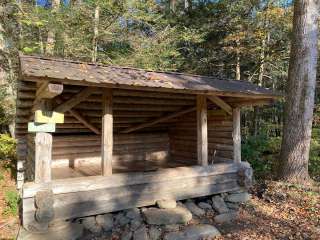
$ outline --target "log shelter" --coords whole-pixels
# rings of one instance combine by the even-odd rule
[[[17,107],[16,130],[18,161],[18,186],[21,190],[22,200],[22,219],[24,227],[31,229],[36,227],[44,221],[64,220],[154,204],[156,200],[168,198],[179,200],[237,190],[241,187],[239,170],[251,169],[249,164],[241,161],[240,107],[270,104],[280,96],[267,89],[254,85],[249,82],[171,72],[160,72],[138,69],[32,56],[20,55],[20,76],[17,89]],[[49,220],[41,220],[39,202],[40,191],[47,191],[49,202],[53,213]]]

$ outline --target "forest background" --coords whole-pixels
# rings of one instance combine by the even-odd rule
[[[18,73],[18,53],[35,54],[93,62],[157,70],[187,72],[187,73],[226,77],[233,79],[247,81],[284,93],[288,72],[293,11],[292,0],[241,0],[237,1],[227,0],[172,0],[168,1],[140,0],[1,0],[0,11],[0,130],[0,159],[14,158],[15,153],[14,127],[16,84]],[[249,108],[243,111],[242,118],[243,143],[242,148],[243,159],[251,163],[255,171],[256,177],[265,179],[272,178],[277,168],[281,142],[283,118],[283,100],[270,106]],[[309,166],[310,176],[316,180],[320,181],[320,131],[319,94],[316,99]]]

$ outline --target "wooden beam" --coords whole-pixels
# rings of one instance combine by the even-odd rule
[[[240,108],[234,108],[233,111],[233,148],[234,162],[239,163],[241,162],[241,123]]]
[[[257,99],[256,100],[252,100],[242,101],[232,103],[232,106],[235,107],[250,107],[255,106],[270,105],[275,103],[276,102],[272,99],[260,99],[262,100]]]
[[[51,99],[61,94],[62,94],[63,90],[63,84],[55,84],[47,82],[44,83],[43,82],[37,90],[36,93],[36,97],[35,101],[39,100],[40,99]]]
[[[197,95],[197,153],[198,157],[197,157],[199,165],[206,166],[208,165],[208,144],[207,117],[207,101],[206,96],[202,95]]]
[[[120,132],[123,133],[128,133],[147,127],[149,127],[158,123],[166,121],[177,117],[185,114],[196,110],[196,107],[193,107],[189,108],[175,112],[165,116],[160,117],[149,122],[140,124],[136,126],[132,127],[130,127]]]
[[[61,112],[65,112],[69,110],[84,100],[94,92],[96,91],[96,88],[92,87],[87,87],[85,88],[66,101],[62,103],[54,109],[54,111]]]
[[[102,160],[101,164],[102,170],[102,175],[105,176],[112,175],[112,167],[113,145],[113,122],[112,101],[112,89],[104,89],[102,95],[103,108],[102,127],[102,137],[101,150]]]
[[[63,84],[56,84],[50,83],[46,81],[40,84],[39,83],[39,88],[37,89],[35,98],[32,104],[32,112],[33,112],[37,109],[41,108],[41,100],[46,99],[51,99],[59,95],[63,92]]]
[[[35,140],[35,183],[47,183],[51,181],[51,169],[52,147],[52,135],[48,133],[40,132],[42,133],[36,133]]]
[[[99,134],[100,134],[100,130],[92,124],[77,111],[73,109],[70,109],[66,112],[68,112],[81,123],[89,129],[93,131],[94,133]],[[58,98],[53,99],[59,104],[63,103],[62,102],[62,99]]]
[[[232,107],[227,103],[217,96],[207,96],[208,99],[215,104],[225,111],[230,115],[232,115]]]

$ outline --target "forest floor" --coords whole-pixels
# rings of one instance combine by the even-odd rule
[[[17,235],[19,227],[18,208],[17,202],[19,201],[18,194],[16,190],[16,184],[14,175],[13,170],[9,162],[1,160],[0,163],[0,240],[9,239],[15,239]]]
[[[220,240],[263,240],[280,239],[287,240],[312,239],[316,240],[320,239],[320,194],[319,187],[312,190],[303,189],[296,186],[277,182],[269,182],[262,184],[257,184],[253,191],[252,200],[241,207],[238,220],[228,224],[215,225],[221,232],[223,236],[216,238]],[[15,239],[19,228],[19,224],[18,215],[12,205],[15,202],[6,193],[15,191],[15,182],[10,170],[4,163],[0,167],[0,239]]]

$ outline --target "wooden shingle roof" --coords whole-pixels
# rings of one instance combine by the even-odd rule
[[[111,66],[89,63],[79,62],[68,60],[47,58],[35,56],[20,55],[21,78],[30,81],[42,79],[65,82],[76,85],[91,85],[103,87],[109,87],[148,90],[192,93],[205,94],[214,94],[228,96],[250,97],[261,98],[277,98],[279,95],[268,89],[260,87],[246,81],[242,81],[230,80],[217,77],[203,76],[171,72],[160,72],[116,66]]]

